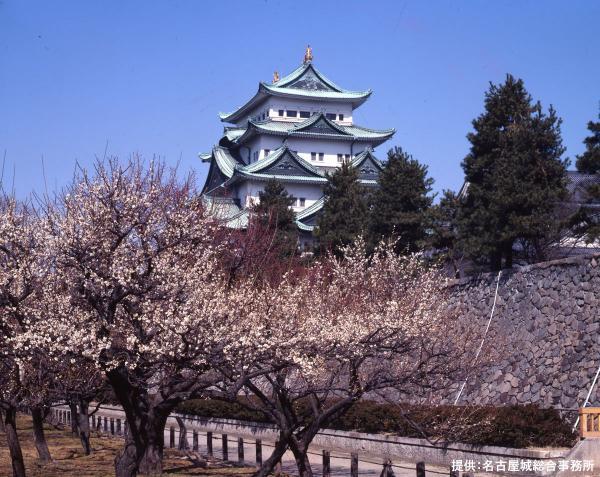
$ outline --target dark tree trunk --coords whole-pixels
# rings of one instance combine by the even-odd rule
[[[501,249],[499,252],[498,250],[496,251],[490,255],[490,264],[491,268],[493,271],[497,271],[501,270],[502,266],[502,256]]]
[[[178,424],[179,428],[179,436],[178,449],[181,450],[188,450],[189,446],[187,440],[187,428],[182,418],[178,416],[176,416],[176,420]]]
[[[70,418],[71,430],[73,437],[77,437],[79,433],[78,432],[78,421],[77,417],[78,413],[77,404],[74,402],[69,402],[70,414]]]
[[[292,439],[290,442],[290,450],[292,451],[297,467],[299,477],[313,477],[313,473],[308,457],[308,445],[306,445],[302,442],[293,442],[296,440]]]
[[[156,429],[154,432],[148,429],[143,432],[145,435],[146,445],[139,464],[139,472],[141,475],[154,476],[162,475],[162,464],[164,445],[164,422],[160,430]]]
[[[164,430],[167,418],[178,402],[174,401],[167,404],[157,395],[151,395],[131,384],[126,373],[121,368],[106,373],[109,381],[126,415],[128,427],[128,438],[126,446],[115,461],[117,477],[135,477],[138,473],[144,475],[162,475],[162,461],[164,446]]]
[[[512,268],[513,264],[513,252],[512,243],[506,245],[505,250],[505,268]]]
[[[36,449],[40,460],[44,465],[52,460],[45,436],[43,426],[44,414],[41,407],[32,407],[31,412],[33,424],[33,431]]]
[[[91,454],[90,436],[89,415],[89,403],[87,400],[80,398],[78,408],[78,413],[76,414],[77,422],[77,426],[79,431],[79,435],[82,446],[86,456]]]
[[[2,410],[0,408],[0,432],[5,432],[4,415]]]
[[[130,434],[127,434],[124,448],[120,450],[115,458],[115,477],[137,477],[138,462],[136,448],[136,446]]]
[[[289,437],[285,436],[280,433],[279,438],[277,442],[274,450],[271,455],[253,475],[253,477],[266,477],[270,475],[277,464],[280,462],[288,447],[288,443]]]
[[[10,406],[4,410],[4,419],[6,436],[11,458],[13,473],[13,477],[26,477],[24,462],[21,448],[17,433],[16,418],[16,407]]]

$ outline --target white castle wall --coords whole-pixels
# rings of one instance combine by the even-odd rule
[[[290,184],[286,183],[285,186],[289,194],[297,198],[305,198],[305,207],[293,207],[294,212],[299,212],[312,205],[322,196],[322,187],[314,184]],[[238,188],[238,198],[243,206],[248,207],[259,202],[259,192],[263,190],[266,183],[261,181],[261,182],[246,181]]]
[[[334,102],[324,103],[322,99],[313,101],[289,98],[281,98],[271,97],[258,107],[248,113],[248,115],[238,122],[237,126],[241,127],[245,126],[247,120],[252,118],[261,119],[263,113],[275,120],[294,122],[306,121],[306,118],[299,118],[299,111],[309,111],[311,115],[319,112],[339,114],[343,114],[344,118],[343,121],[335,121],[340,124],[345,125],[351,125],[353,121],[352,116],[353,112],[352,105],[348,103]],[[294,118],[283,117],[279,115],[279,110],[293,110],[298,111],[298,116]]]
[[[338,167],[340,164],[337,157],[338,154],[351,154],[355,156],[367,148],[372,145],[368,143],[356,143],[352,146],[350,141],[304,138],[290,138],[286,141],[290,149],[297,151],[302,158],[315,166],[332,167]],[[256,138],[246,144],[242,149],[242,158],[247,159],[247,146],[250,150],[250,158],[254,159],[254,152],[259,151],[259,159],[263,159],[265,149],[273,150],[282,146],[285,137],[281,136],[268,136],[264,135]],[[324,153],[324,160],[320,161],[311,159],[311,152]]]

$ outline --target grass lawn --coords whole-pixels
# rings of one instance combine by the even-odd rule
[[[91,443],[94,450],[90,456],[85,456],[83,452],[78,438],[73,438],[69,430],[56,429],[52,426],[45,425],[45,432],[53,462],[43,466],[38,461],[33,438],[31,417],[24,415],[18,415],[18,432],[24,457],[28,477],[105,477],[114,476],[113,464],[116,453],[123,445],[123,439],[105,437],[93,433]],[[218,461],[199,462],[196,458],[183,452],[165,448],[164,474],[176,476],[225,476],[229,477],[242,476],[247,477],[253,473],[254,469],[247,467],[237,467]],[[12,469],[5,434],[0,431],[0,477],[12,477]]]

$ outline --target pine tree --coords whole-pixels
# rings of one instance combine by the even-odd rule
[[[259,203],[253,207],[254,215],[259,224],[263,227],[272,230],[274,234],[273,245],[276,250],[281,250],[282,255],[288,256],[293,254],[297,250],[298,242],[298,231],[295,222],[295,215],[291,207],[295,201],[294,197],[290,196],[283,185],[275,179],[270,179],[266,184],[263,191],[259,191]]]
[[[521,79],[508,75],[503,85],[491,85],[485,96],[485,112],[473,121],[474,131],[466,136],[471,144],[470,152],[462,162],[468,189],[467,196],[459,210],[457,222],[461,247],[467,255],[476,261],[489,264],[493,269],[501,269],[504,260],[504,266],[512,267],[513,247],[516,241],[526,248],[535,250],[535,259],[543,258],[541,244],[546,243],[551,235],[557,232],[558,223],[554,214],[556,203],[567,195],[565,190],[567,160],[560,159],[565,150],[562,144],[560,129],[561,120],[551,106],[545,114],[539,101],[534,104]]]
[[[336,171],[331,174],[327,173],[328,181],[324,188],[324,204],[316,232],[319,242],[319,251],[324,252],[330,250],[339,255],[340,247],[350,244],[360,235],[364,234],[366,225],[368,208],[365,188],[360,184],[358,171],[345,161]]]
[[[429,220],[431,231],[428,241],[436,256],[451,264],[455,275],[459,277],[460,271],[460,262],[461,254],[456,243],[456,219],[460,205],[460,201],[456,193],[450,190],[444,190],[440,202],[429,209]]]
[[[397,239],[396,251],[400,253],[412,252],[417,250],[424,245],[428,212],[433,200],[433,196],[429,195],[432,189],[433,179],[427,177],[427,166],[421,164],[410,155],[398,147],[388,152],[388,159],[378,179],[379,188],[373,193],[369,225],[369,234],[371,245],[376,245],[380,240],[393,237]]]
[[[577,155],[576,166],[578,171],[589,174],[594,174],[600,172],[600,113],[599,116],[599,122],[594,122],[592,121],[588,122],[587,128],[592,134],[584,139],[584,144],[586,145],[586,149],[584,153],[578,156]]]
[[[600,202],[600,121],[597,122],[589,121],[587,127],[592,134],[584,139],[584,143],[586,147],[585,152],[577,157],[576,166],[578,171],[587,174],[596,174],[597,180],[593,182],[586,188],[587,200],[587,204],[583,204],[578,211],[571,219],[574,234],[584,237],[586,242],[591,243],[600,239],[600,215],[597,210],[597,207]]]

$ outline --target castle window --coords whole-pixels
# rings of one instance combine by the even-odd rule
[[[337,159],[338,163],[339,163],[343,162],[344,156],[343,154],[337,154]]]
[[[312,161],[316,161],[317,157],[317,153],[315,152],[311,152],[311,159]]]
[[[310,116],[310,112],[308,111],[300,111],[300,117],[303,118],[309,118]]]
[[[299,202],[300,207],[305,207],[305,198],[301,198],[300,197]]]
[[[281,117],[285,116],[284,115],[284,110],[280,110],[282,109],[278,110],[278,115]]]
[[[345,154],[345,158],[346,162],[350,162],[351,156],[350,154]]]
[[[297,117],[298,112],[294,110],[287,110],[287,116],[290,117]]]
[[[335,120],[336,118],[336,114],[332,113],[326,113],[326,118],[331,120]]]
[[[341,121],[345,120],[344,119],[344,115],[343,114],[339,114],[338,116],[338,120]]]
[[[319,157],[318,159],[321,163],[324,159],[324,153],[319,153]]]
[[[270,149],[265,149],[264,151],[264,155],[265,157],[269,155],[270,151]]]

